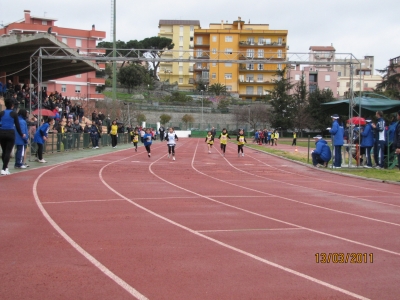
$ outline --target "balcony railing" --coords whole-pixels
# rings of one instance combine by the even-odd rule
[[[272,43],[260,42],[240,41],[239,41],[239,47],[286,47],[286,43],[270,42]]]

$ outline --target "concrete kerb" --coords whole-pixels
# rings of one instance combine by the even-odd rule
[[[326,172],[334,172],[339,175],[342,176],[355,178],[362,179],[375,182],[378,182],[391,184],[400,185],[400,182],[385,180],[381,180],[373,178],[364,177],[352,174],[348,174],[340,172],[330,168],[316,168],[313,166],[309,164],[298,161],[271,153],[254,148],[246,146],[246,148],[250,149],[273,156],[279,158],[299,164],[315,170]]]

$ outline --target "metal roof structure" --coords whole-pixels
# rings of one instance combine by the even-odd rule
[[[50,60],[44,60],[42,63],[42,81],[45,81],[93,71],[100,70],[96,63],[90,62],[97,58],[91,57],[91,61],[78,59],[79,53],[75,50],[67,47],[51,34],[45,33],[38,33],[36,34],[15,34],[0,38],[0,69],[8,74],[14,74],[19,76],[21,80],[30,78],[31,72],[29,68],[31,61],[31,56],[35,53],[42,47],[54,48],[54,50],[63,49],[62,51],[57,51],[59,56],[68,56],[69,60],[60,59]]]

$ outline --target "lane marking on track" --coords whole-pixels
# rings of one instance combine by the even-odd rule
[[[103,200],[80,200],[68,201],[50,202],[40,202],[43,204],[58,204],[75,203],[82,203],[99,202],[117,201],[126,201],[123,199],[105,199]]]
[[[136,163],[138,162],[142,162],[140,161],[130,161]]]
[[[37,190],[37,186],[39,181],[43,175],[52,170],[60,166],[80,160],[84,160],[85,158],[75,160],[58,164],[48,169],[40,174],[35,181],[33,187],[33,195],[36,203],[39,209],[45,218],[58,233],[77,251],[102,272],[125,290],[133,296],[140,300],[148,300],[145,296],[140,293],[126,282],[108,269],[107,267],[102,264],[95,258],[86,251],[78,244],[67,234],[63,231],[59,225],[53,220],[44,207],[40,201]],[[114,162],[116,162],[126,159],[140,154],[136,154],[122,159]],[[126,151],[126,149],[121,150],[117,150],[114,154],[118,151]],[[106,155],[111,153],[105,154],[99,154],[98,156]],[[161,147],[157,147],[157,149]],[[106,164],[108,165],[112,163]]]
[[[304,228],[264,228],[257,229],[257,228],[255,229],[241,229],[223,230],[198,230],[196,231],[200,233],[204,233],[223,232],[239,232],[256,231],[273,231],[292,230],[304,230]]]
[[[359,299],[367,300],[368,298],[362,296],[315,278],[283,266],[272,262],[235,247],[212,238],[205,235],[180,224],[174,221],[156,213],[142,206],[128,198],[123,195],[114,189],[103,179],[102,174],[104,168],[111,164],[111,163],[102,168],[99,172],[99,177],[103,184],[107,187],[117,195],[122,198],[139,208],[147,212],[152,215],[189,232],[224,247],[249,257],[266,264],[300,277],[342,293],[353,297]],[[172,183],[165,180],[157,175],[152,171],[151,166],[162,158],[160,158],[153,162],[149,165],[149,171],[156,177],[163,181],[180,189],[185,190],[190,193],[206,198],[206,197],[186,189],[178,186]]]
[[[367,190],[375,191],[381,194],[384,193],[395,195],[399,195],[398,194],[397,192],[392,192],[386,191],[383,189],[377,189],[366,187],[362,187],[350,184],[342,183],[344,182],[339,182],[323,179],[319,177],[317,177],[301,174],[288,171],[277,168],[275,164],[271,165],[264,162],[250,155],[249,156],[249,157],[261,163],[270,168],[273,168],[277,170],[282,173],[287,173],[291,174],[295,176],[299,176],[309,178],[312,180],[316,180],[334,184],[339,184],[345,186]],[[261,154],[265,154],[269,155],[270,153],[261,151],[257,153]],[[335,194],[343,196],[349,196],[344,194],[334,193]],[[359,198],[358,199],[367,201],[371,201],[370,200]],[[381,203],[384,204],[397,206],[399,205],[395,205],[386,203]],[[272,156],[278,159],[280,158],[278,157]],[[326,191],[326,192],[333,193],[333,192]],[[382,202],[378,202],[376,203],[380,203]],[[299,166],[301,165],[296,165]]]

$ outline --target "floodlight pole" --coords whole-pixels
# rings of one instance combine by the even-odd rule
[[[117,99],[116,94],[116,65],[117,63],[115,57],[116,59],[116,0],[112,0],[114,1],[113,10],[113,59],[113,65],[112,72],[113,76],[112,87],[112,96],[114,102]]]

